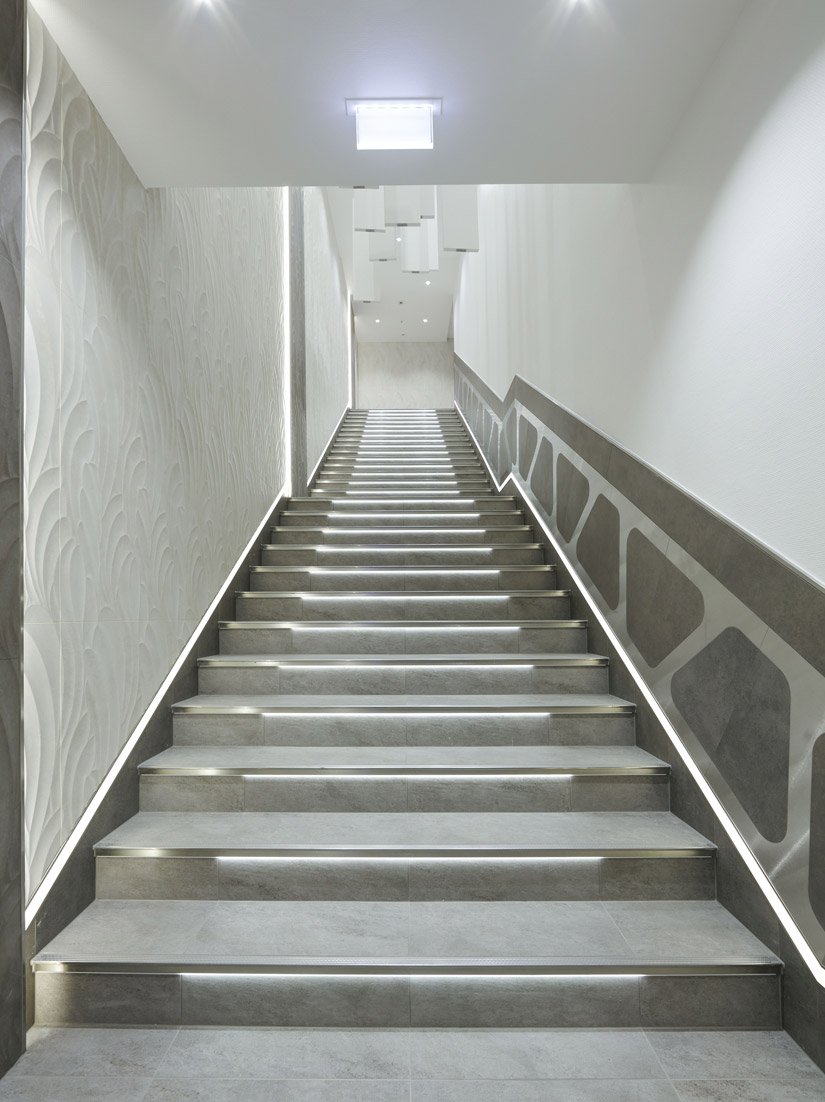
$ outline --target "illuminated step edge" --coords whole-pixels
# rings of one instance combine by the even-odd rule
[[[480,697],[476,694],[457,695],[431,695],[426,699],[414,698],[404,695],[370,695],[342,694],[338,695],[222,694],[203,694],[175,703],[172,707],[174,714],[203,715],[272,715],[281,714],[310,715],[434,715],[459,717],[473,715],[497,716],[527,714],[554,716],[595,716],[602,715],[627,716],[635,714],[635,704],[609,694],[586,694],[562,693],[556,694],[505,696],[499,694]]]

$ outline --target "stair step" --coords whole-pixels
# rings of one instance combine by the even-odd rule
[[[241,620],[280,619],[290,621],[323,619],[332,621],[449,619],[476,620],[515,620],[564,618],[569,615],[570,591],[545,589],[461,594],[440,591],[422,592],[369,592],[359,591],[337,592],[300,591],[286,592],[249,591],[236,593],[236,614]]]
[[[579,652],[586,650],[586,620],[552,620],[517,623],[425,621],[415,622],[352,622],[337,624],[304,622],[293,624],[276,621],[228,621],[220,624],[220,653],[225,654],[328,654],[449,654],[459,650],[464,653]]]
[[[441,748],[209,747],[174,747],[140,765],[140,806],[142,811],[170,811],[439,812],[668,811],[668,765],[633,747],[535,748]]]
[[[385,547],[401,545],[419,546],[437,543],[444,546],[458,546],[470,548],[482,545],[516,545],[533,542],[534,533],[530,525],[516,524],[489,529],[481,528],[453,528],[442,526],[434,528],[418,527],[394,527],[377,525],[362,527],[315,528],[292,526],[274,526],[269,533],[274,545],[311,543],[316,544],[322,543],[326,546],[356,546],[376,542]]]
[[[283,566],[263,565],[249,567],[251,591],[293,591],[322,592],[337,591],[348,592],[365,591],[373,593],[385,591],[423,592],[446,591],[460,592],[492,590],[552,589],[555,585],[555,567],[545,564],[500,565],[487,567],[468,566],[454,567],[446,564],[440,565],[409,567],[389,567]]]
[[[367,512],[380,513],[401,513],[405,515],[426,515],[432,513],[451,513],[468,518],[479,512],[492,513],[513,513],[516,503],[514,498],[494,496],[491,491],[487,496],[472,496],[449,494],[439,497],[428,491],[417,498],[412,492],[404,497],[392,496],[373,499],[366,495],[350,496],[320,496],[304,498],[293,498],[284,514],[307,512],[342,511],[356,515]]]
[[[313,544],[267,544],[262,547],[262,565],[385,566],[474,566],[532,564],[539,565],[544,563],[544,548],[537,543],[482,545],[468,547],[446,544],[384,546],[379,544],[367,544],[341,547],[320,542]]]
[[[420,528],[430,530],[434,527],[465,528],[475,522],[482,528],[524,526],[523,514],[517,509],[492,511],[481,509],[475,511],[457,510],[446,511],[442,510],[427,511],[387,509],[363,510],[327,508],[316,510],[284,510],[280,516],[280,523],[285,526],[328,527],[357,527],[361,529],[369,527],[400,527]]]
[[[608,659],[591,654],[531,655],[378,655],[346,656],[324,655],[258,655],[207,655],[197,660],[200,693],[246,694],[251,693],[314,694],[355,693],[363,694],[504,693],[602,693],[608,691]]]

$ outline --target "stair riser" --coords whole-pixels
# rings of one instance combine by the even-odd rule
[[[467,475],[480,477],[484,476],[484,468],[477,460],[467,459],[439,458],[435,457],[407,460],[351,456],[347,458],[330,458],[321,469],[321,476],[333,478],[346,477],[350,475],[372,475],[392,477],[427,477],[431,475]]]
[[[250,976],[40,973],[36,974],[37,1022],[41,1026],[70,1024],[137,1025],[357,1027],[544,1028],[567,1027],[622,1028],[704,1028],[781,1029],[779,976],[775,975],[616,977],[538,977],[270,976]]]
[[[632,745],[635,741],[634,716],[609,714],[547,715],[535,713],[439,715],[431,716],[415,713],[388,715],[368,714],[300,715],[220,714],[175,712],[173,716],[174,743],[178,745],[365,746],[591,746]]]
[[[412,550],[402,547],[398,549],[383,547],[358,548],[335,550],[314,547],[294,548],[287,545],[262,549],[262,565],[282,565],[338,567],[353,566],[371,567],[438,566],[448,567],[503,565],[538,565],[544,563],[544,550],[538,547],[515,546],[444,549],[440,548]]]
[[[391,495],[387,500],[372,500],[356,497],[351,500],[344,498],[317,497],[290,500],[288,513],[345,512],[361,514],[366,513],[398,512],[407,514],[426,513],[454,513],[467,514],[471,527],[474,518],[472,514],[480,512],[512,514],[515,510],[513,499],[495,497],[492,492],[487,496],[466,496],[446,498],[429,497],[428,493],[422,495],[422,500],[417,501],[401,492],[400,496]],[[390,505],[388,501],[398,504]]]
[[[476,522],[488,530],[503,527],[521,526],[525,523],[522,515],[518,510],[497,511],[481,510],[469,513],[458,510],[452,511],[448,514],[443,511],[401,511],[393,509],[371,511],[350,509],[344,510],[323,508],[316,512],[302,511],[285,511],[279,519],[282,526],[317,528],[319,524],[323,527],[356,527],[360,529],[394,527],[425,528],[429,531],[435,528],[469,528]]]
[[[464,630],[355,628],[297,630],[287,627],[261,628],[223,628],[220,633],[220,649],[222,654],[398,654],[402,654],[567,653],[585,653],[587,649],[587,630],[583,627],[488,629]]]
[[[343,812],[464,812],[669,811],[669,779],[663,775],[631,776],[518,777],[466,778],[450,777],[385,778],[357,776],[324,778],[218,776],[209,777],[142,775],[140,782],[140,807],[142,811],[222,811]]]
[[[280,596],[276,594],[239,596],[236,602],[237,620],[283,620],[287,621],[322,620],[331,622],[381,620],[511,620],[544,620],[569,618],[569,597],[537,592],[528,596],[512,596],[492,594],[478,594],[466,597],[444,596],[427,597],[358,595],[346,598],[320,595]]]
[[[412,571],[405,573],[402,568],[392,571],[371,571],[365,567],[361,573],[356,567],[345,573],[326,566],[318,569],[336,572],[324,573],[297,568],[280,570],[273,572],[250,570],[250,590],[258,592],[431,592],[436,591],[469,593],[506,590],[539,590],[556,589],[555,570],[526,570],[504,566],[484,572],[486,568],[468,568],[466,573],[432,570],[420,573]]]
[[[271,530],[270,539],[272,543],[285,544],[308,544],[323,543],[336,546],[348,546],[379,543],[383,546],[398,545],[403,546],[441,544],[471,547],[484,544],[501,544],[516,545],[533,542],[535,538],[529,526],[515,526],[491,529],[457,530],[442,526],[434,530],[402,529],[381,529],[359,528],[353,531],[303,527],[278,527]]]
[[[471,860],[351,859],[344,861],[331,858],[272,860],[221,859],[214,857],[143,857],[97,856],[96,861],[97,898],[104,899],[175,899],[365,901],[535,901],[710,900],[715,898],[715,862],[712,856],[569,859],[523,858],[511,861],[491,860],[482,857]]]
[[[608,689],[608,668],[571,667],[485,668],[478,670],[470,668],[386,668],[372,669],[367,666],[349,669],[326,665],[312,669],[262,666],[243,668],[199,667],[199,692],[204,693],[231,694],[256,693],[280,693],[286,695],[325,694],[329,695],[372,694],[382,695],[401,694],[418,695],[467,694],[592,693],[606,693]]]

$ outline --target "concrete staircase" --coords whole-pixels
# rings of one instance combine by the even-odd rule
[[[97,900],[34,960],[39,1022],[331,1026],[546,1026],[779,1028],[780,962],[715,900],[715,846],[670,813],[668,766],[634,745],[634,706],[610,694],[608,661],[587,651],[587,622],[570,619],[569,600],[515,499],[495,493],[460,421],[453,411],[372,411],[349,413],[308,497],[290,501],[237,602],[236,620],[221,625],[219,654],[200,660],[199,694],[174,706],[175,745],[140,766],[141,811],[97,845]]]

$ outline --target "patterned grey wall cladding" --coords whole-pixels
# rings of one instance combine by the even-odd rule
[[[630,637],[649,666],[655,668],[701,625],[704,615],[704,602],[701,591],[678,569],[637,529],[632,529],[627,538],[626,573],[627,629]]]
[[[24,1046],[23,969],[22,756],[20,713],[21,691],[21,506],[20,425],[22,367],[23,116],[24,92],[24,4],[19,0],[2,0],[0,7],[0,1077],[17,1060]]]
[[[527,479],[537,446],[538,434],[536,428],[531,422],[524,418],[520,418],[518,424],[518,465],[522,478]]]
[[[29,892],[37,887],[284,481],[283,295],[279,259],[283,251],[282,189],[144,189],[37,15],[30,9],[26,258],[25,427],[25,682],[26,824]]]
[[[488,446],[476,426],[486,422],[479,408],[490,411],[494,429],[517,418],[536,427],[540,444],[527,491],[570,557],[594,583],[591,593],[709,784],[713,788],[818,958],[825,960],[825,663],[821,658],[825,636],[825,592],[688,495],[517,376],[503,400],[456,357],[456,400],[485,451]],[[502,453],[498,478],[520,475]],[[556,458],[555,495],[549,469]]]
[[[790,690],[786,676],[740,631],[732,627],[726,629],[673,675],[672,694],[674,703],[762,835],[773,842],[781,842],[787,830],[787,797],[790,725]]]
[[[579,561],[601,593],[610,608],[615,609],[619,602],[620,572],[620,522],[618,509],[601,493],[593,505],[576,543],[576,553]]]
[[[531,489],[548,515],[553,512],[554,490],[554,456],[552,444],[545,437],[540,444],[538,454],[531,478]]]
[[[825,925],[825,879],[821,874],[825,864],[825,734],[821,734],[815,743],[812,755],[812,788],[810,822],[809,893],[811,904],[820,921]]]
[[[564,455],[560,454],[557,459],[556,482],[556,516],[559,530],[567,542],[571,540],[581,518],[589,496],[590,488],[588,480]]]

